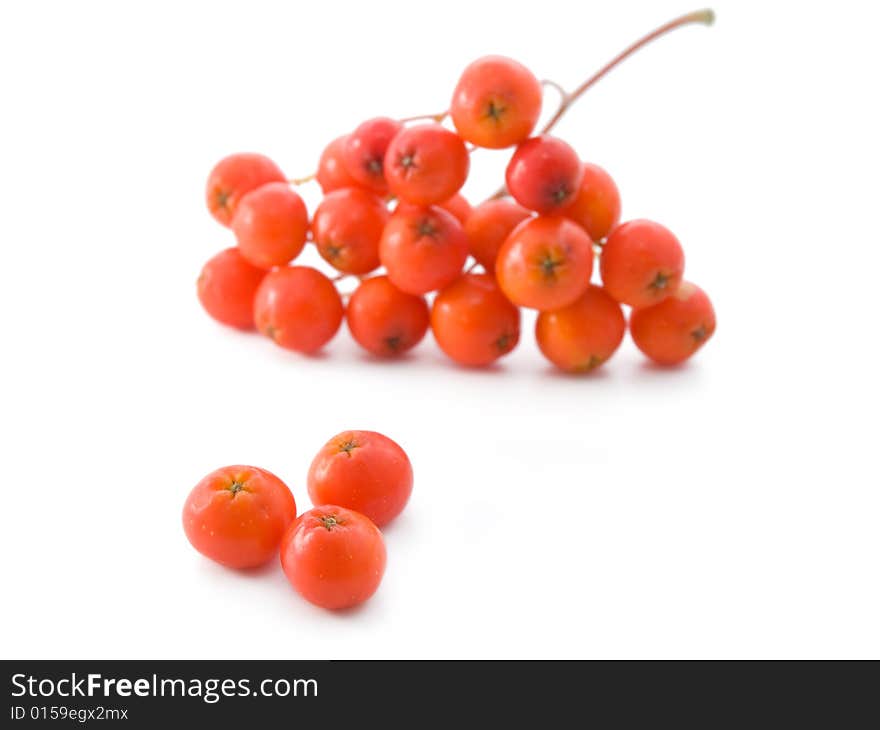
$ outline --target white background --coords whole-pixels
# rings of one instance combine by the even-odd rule
[[[203,182],[214,161],[232,151],[257,150],[274,157],[292,177],[310,173],[324,144],[369,116],[439,112],[465,63],[490,51],[515,56],[538,74],[572,87],[637,36],[692,7],[687,2],[504,2],[121,3],[4,3],[0,15],[0,208],[2,212],[2,502],[2,655],[7,658],[649,657],[880,657],[877,302],[880,271],[876,8],[872,3],[716,3],[717,25],[679,30],[628,62],[574,107],[557,130],[587,158],[606,166],[622,189],[625,217],[653,217],[675,230],[687,249],[687,276],[708,290],[719,314],[717,336],[689,366],[668,372],[647,366],[629,341],[595,377],[559,376],[540,358],[526,317],[522,346],[495,369],[474,372],[449,364],[429,340],[404,362],[379,364],[360,354],[344,329],[320,357],[303,357],[215,325],[199,308],[193,284],[203,261],[233,240],[203,209]],[[417,482],[409,509],[386,532],[389,560],[385,581],[370,604],[341,616],[312,607],[291,591],[277,565],[250,575],[223,570],[197,555],[184,538],[179,513],[189,489],[207,472],[226,463],[253,463],[286,479],[305,510],[307,464],[326,439],[345,428],[377,429],[400,441],[413,459]],[[479,152],[465,193],[477,201],[499,183],[506,155]]]

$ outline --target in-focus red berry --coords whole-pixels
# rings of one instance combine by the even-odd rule
[[[358,512],[333,505],[325,505],[306,512],[299,516],[282,538],[280,549],[280,560],[286,576],[292,585],[306,600],[325,609],[334,610],[349,608],[364,602],[374,594],[381,582],[386,567],[386,550],[381,532],[369,518]]]
[[[287,183],[276,182],[264,185],[250,192],[239,202],[232,225],[242,256],[252,264],[266,269],[287,264],[299,255],[304,247],[309,226],[307,209],[299,195],[291,189]]]
[[[286,178],[278,166],[271,160],[263,155],[254,153],[239,153],[228,156],[220,161],[211,171],[206,185],[206,201],[209,210],[216,220],[226,226],[230,226],[239,201],[249,192],[267,183],[274,182],[284,182]]]
[[[497,255],[504,241],[516,226],[531,215],[529,211],[510,199],[488,200],[475,207],[464,226],[469,246],[470,253],[489,273],[494,271]]]
[[[254,317],[258,330],[282,347],[306,353],[315,352],[332,339],[339,328],[343,317],[344,309],[339,293],[331,281],[324,274],[310,267],[294,266],[276,269],[267,274],[257,291],[254,302]]]
[[[386,276],[378,276],[363,280],[351,296],[346,309],[346,321],[355,341],[366,350],[380,357],[391,357],[399,355],[411,349],[423,339],[429,324],[429,309],[424,297],[405,293],[394,286]]]
[[[491,274],[465,274],[437,294],[431,310],[431,325],[434,336],[441,350],[453,360],[467,366],[485,366],[511,351],[519,342],[520,322],[520,311],[503,294]]]
[[[560,216],[539,216],[523,222],[513,230],[499,251],[495,269],[498,282],[508,299],[515,304],[544,311],[559,309],[572,303],[587,290],[593,267],[592,241],[582,228],[568,219]]]
[[[682,282],[674,293],[656,304],[633,310],[630,320],[630,330],[635,344],[647,357],[662,365],[674,365],[688,359],[710,339],[716,328],[716,319],[714,309],[707,295],[697,286],[689,282]]]
[[[621,344],[625,332],[626,322],[620,305],[598,286],[590,285],[585,293],[573,303],[562,309],[540,313],[537,319],[535,332],[538,345],[544,356],[560,369],[570,372],[589,372],[608,360]]]
[[[462,139],[439,124],[429,123],[405,128],[391,141],[386,154],[384,172],[390,191],[403,201],[418,205],[439,204],[453,196],[462,186],[467,178],[469,167],[469,155]]]
[[[377,526],[382,527],[399,515],[409,500],[413,485],[413,470],[408,456],[395,441],[377,432],[352,429],[338,434],[328,441],[312,461],[308,474],[308,489],[312,502],[317,506],[332,504],[355,510],[368,517]]]
[[[436,206],[423,207],[401,204],[387,223],[380,241],[380,259],[392,284],[406,293],[421,295],[441,288],[452,282],[460,274],[467,257],[467,240],[461,225],[453,215]]]
[[[316,178],[324,195],[338,189],[355,186],[358,184],[347,171],[342,160],[343,151],[348,135],[343,135],[333,140],[323,151],[319,160]]]
[[[450,108],[450,113],[458,134],[467,141],[480,147],[499,149],[518,144],[528,138],[534,128],[540,114],[542,101],[542,89],[539,81],[527,68],[512,59],[500,56],[486,56],[471,63],[463,72],[454,91]]]
[[[385,194],[388,189],[384,171],[384,162],[387,150],[392,139],[402,130],[403,126],[399,121],[384,117],[378,117],[363,122],[348,137],[343,148],[343,162],[348,173],[357,183],[381,195]]]
[[[583,166],[574,149],[561,139],[547,135],[543,135],[529,139],[519,145],[506,168],[506,184],[508,190],[515,200],[525,207],[541,214],[550,214],[563,211],[573,203],[582,180]]]
[[[223,324],[245,330],[254,329],[253,304],[255,293],[266,273],[263,269],[254,266],[245,260],[237,248],[229,248],[216,255],[205,264],[198,279],[197,286],[198,297],[203,307],[212,318]]]
[[[191,544],[203,555],[225,566],[240,569],[252,568],[266,563],[277,555],[282,538],[296,516],[295,500],[287,485],[272,473],[254,466],[234,465],[217,469],[203,478],[192,490],[185,503],[182,516],[184,531]]]
[[[635,307],[644,307],[657,303],[677,290],[682,279],[685,264],[683,250],[678,240],[668,229],[657,223],[646,220],[634,220],[623,224],[614,229],[603,248],[600,260],[600,272],[605,289],[617,301]]]
[[[358,275],[366,274],[379,266],[378,246],[385,225],[390,215],[384,202],[372,192],[359,188],[343,188],[330,193],[322,200],[315,212],[312,223],[313,238],[320,255],[335,268],[341,272]]]
[[[472,211],[472,207],[465,197],[459,193],[455,193],[457,194],[437,205],[446,210],[455,216],[464,227]]]
[[[604,169],[592,163],[583,163],[583,177],[573,203],[565,210],[565,215],[581,225],[595,242],[606,238],[619,221],[621,209],[620,194],[614,181]]]

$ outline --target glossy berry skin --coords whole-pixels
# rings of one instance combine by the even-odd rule
[[[415,205],[429,205],[442,203],[458,192],[467,178],[470,162],[468,152],[461,138],[438,123],[416,125],[404,129],[391,141],[385,159],[384,172],[390,191],[401,200]]]
[[[320,157],[316,175],[316,179],[325,195],[335,190],[343,188],[356,186],[358,182],[347,172],[342,159],[342,153],[349,135],[343,135],[333,140],[323,151]]]
[[[496,263],[496,277],[506,297],[515,304],[544,311],[559,309],[572,303],[587,290],[593,267],[593,252],[591,239],[582,228],[566,218],[540,216],[523,222],[510,234],[499,252]]]
[[[308,489],[311,500],[317,506],[332,504],[359,512],[369,518],[380,527],[394,519],[404,508],[409,500],[413,485],[413,470],[408,456],[396,442],[378,432],[355,430],[342,432],[328,441],[313,460],[308,473]]]
[[[471,366],[485,366],[511,351],[518,344],[520,329],[520,314],[518,308],[507,300],[490,274],[465,274],[439,292],[434,301],[431,312],[431,325],[434,336],[441,350],[452,359],[461,364]]]
[[[472,211],[472,206],[463,195],[457,193],[450,198],[437,205],[455,216],[464,227]]]
[[[341,272],[358,275],[368,273],[379,266],[378,245],[385,225],[390,215],[384,202],[372,192],[358,188],[343,188],[330,193],[321,202],[315,212],[312,223],[313,239],[320,255],[335,268]]]
[[[369,518],[355,511],[332,505],[325,505],[303,513],[291,526],[281,541],[280,556],[283,569],[292,586],[308,601],[325,609],[334,610],[349,608],[361,604],[373,595],[381,582],[386,567],[386,551],[383,538],[379,530]]]
[[[277,269],[267,274],[257,291],[254,301],[254,317],[258,330],[282,347],[305,353],[316,352],[335,335],[342,321],[344,309],[340,296],[335,286],[324,274],[310,267],[294,266]]]
[[[563,371],[578,373],[590,372],[610,358],[621,344],[626,328],[625,318],[621,306],[598,286],[590,285],[584,294],[567,307],[549,312],[541,312],[537,318],[535,331],[538,345],[545,357]]]
[[[633,307],[644,307],[657,303],[676,291],[682,279],[685,263],[683,250],[678,240],[668,229],[657,223],[646,220],[633,220],[618,226],[608,238],[603,248],[600,260],[600,272],[606,291],[617,301]]]
[[[230,226],[239,201],[249,192],[267,183],[274,182],[284,182],[286,178],[278,166],[270,159],[260,154],[252,153],[240,153],[228,156],[220,161],[210,172],[206,187],[206,200],[209,211],[217,221],[226,226]]]
[[[424,297],[405,293],[394,286],[385,275],[363,280],[351,296],[346,309],[346,319],[350,332],[357,343],[372,354],[382,357],[392,357],[400,355],[414,347],[423,339],[429,324],[429,309]]]
[[[675,292],[660,302],[651,306],[633,310],[630,320],[630,329],[635,344],[648,357],[661,365],[675,365],[688,359],[711,338],[716,328],[716,319],[714,309],[707,295],[697,286],[689,282],[682,282]]]
[[[307,209],[300,196],[285,183],[274,182],[266,184],[247,194],[239,203],[232,225],[242,256],[254,265],[266,269],[287,264],[297,256],[304,247],[309,226]]]
[[[565,215],[583,227],[594,241],[599,241],[607,237],[614,227],[619,223],[621,210],[621,201],[618,189],[613,179],[603,168],[591,163],[583,163],[583,177],[572,204],[565,210]]]
[[[244,259],[237,248],[229,248],[216,255],[205,264],[198,279],[197,291],[200,302],[208,314],[217,321],[225,325],[245,330],[254,329],[253,302],[255,293],[266,273],[263,269],[254,266]]]
[[[296,517],[296,503],[288,487],[276,476],[265,470],[251,466],[235,465],[218,469],[204,477],[192,490],[185,503],[182,516],[185,533],[191,544],[203,555],[223,565],[233,568],[250,568],[262,565],[273,559],[277,553],[283,536]]]
[[[462,226],[453,215],[436,206],[425,207],[401,205],[390,219],[384,230],[380,243],[380,259],[392,284],[406,293],[419,295],[442,288],[453,281],[460,273],[467,257],[467,241]]]
[[[529,211],[510,199],[488,200],[475,207],[464,226],[470,253],[489,273],[494,271],[497,255],[503,243],[515,227],[531,215]]]
[[[583,173],[582,164],[575,151],[564,141],[548,135],[542,135],[528,140],[519,145],[506,168],[506,183],[508,191],[517,202],[529,209],[545,215],[562,212],[573,203],[581,182]]]
[[[404,128],[399,121],[384,117],[378,117],[363,122],[348,137],[343,148],[343,161],[347,172],[357,183],[381,195],[387,194],[388,188],[383,168],[386,152],[392,139]]]
[[[534,128],[540,114],[542,102],[542,89],[539,81],[527,68],[512,59],[500,56],[486,56],[471,63],[464,71],[455,88],[450,107],[450,113],[458,134],[465,140],[480,147],[499,149],[519,144],[528,138]]]

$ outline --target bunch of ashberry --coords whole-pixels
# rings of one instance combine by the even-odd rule
[[[210,173],[206,200],[215,219],[232,229],[238,243],[207,262],[198,281],[199,298],[210,315],[227,325],[257,329],[282,347],[307,353],[317,351],[336,334],[344,318],[356,342],[375,356],[394,357],[412,349],[430,329],[442,352],[468,366],[486,366],[514,349],[520,338],[520,306],[538,310],[535,333],[541,352],[564,371],[589,372],[610,358],[622,342],[628,323],[622,306],[630,307],[629,329],[636,345],[655,362],[674,365],[693,355],[715,332],[715,314],[707,295],[694,284],[683,281],[684,255],[678,239],[661,224],[643,219],[620,223],[621,202],[616,184],[603,168],[582,160],[570,145],[548,133],[570,105],[611,68],[658,34],[692,22],[711,22],[711,13],[703,11],[678,18],[635,44],[572,93],[562,95],[562,104],[541,131],[534,133],[542,108],[542,81],[513,59],[490,55],[474,62],[460,75],[447,112],[402,120],[373,118],[326,146],[314,176],[325,195],[311,217],[295,186],[270,159],[254,153],[225,157]],[[468,177],[472,153],[479,148],[515,148],[506,170],[506,185],[490,199],[472,208],[459,192]],[[314,268],[291,264],[309,243],[340,274],[333,280]],[[356,276],[359,285],[344,301],[335,282]],[[592,282],[597,257],[600,282]]]
[[[379,528],[394,519],[406,506],[413,487],[413,470],[408,456],[396,442],[376,432],[357,430],[343,432],[330,439],[315,457],[308,472],[308,493],[315,507],[297,516],[297,507],[292,492],[282,480],[263,468],[241,465],[226,466],[209,473],[191,490],[183,509],[183,527],[188,540],[201,554],[229,568],[244,569],[259,567],[280,556],[281,565],[292,586],[310,602],[327,609],[347,609],[368,600],[376,591],[384,574],[386,562],[385,542]]]

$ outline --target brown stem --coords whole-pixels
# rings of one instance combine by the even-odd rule
[[[678,28],[695,23],[710,25],[714,22],[715,14],[711,9],[704,9],[683,15],[662,25],[635,42],[622,51],[604,66],[586,80],[571,93],[567,93],[557,83],[546,81],[544,85],[551,85],[559,91],[562,97],[562,102],[557,110],[540,131],[539,134],[545,134],[551,131],[572,105],[590,88],[626,59],[651,42],[664,35]],[[502,197],[506,194],[506,189],[503,185],[490,199],[496,199]]]

